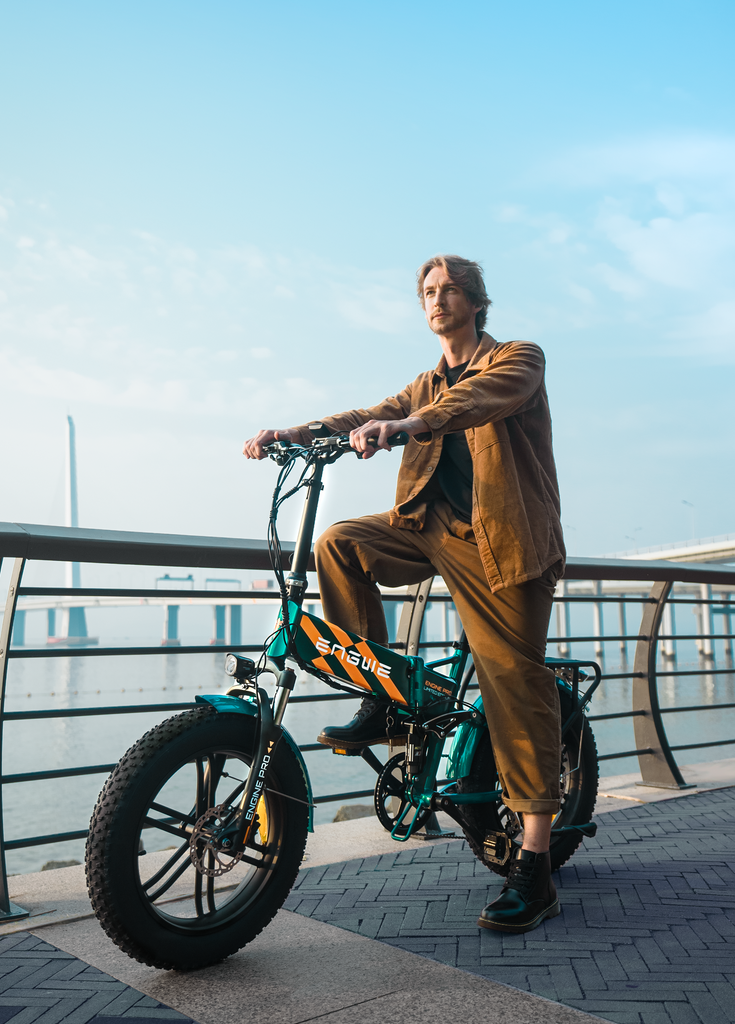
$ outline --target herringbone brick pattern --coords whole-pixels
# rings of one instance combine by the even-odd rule
[[[623,1024],[722,1024],[735,1021],[735,788],[637,806],[598,816],[598,837],[585,841],[572,860],[555,875],[563,910],[560,916],[523,935],[504,935],[476,927],[478,912],[499,893],[502,881],[479,863],[464,842],[445,843],[311,869],[303,870],[286,906],[295,911]]]
[[[161,1024],[164,1020],[174,1024],[192,1024],[189,1018],[77,959],[28,933],[19,932],[0,938],[0,1024],[121,1024],[122,1020],[134,1021],[138,1024]]]

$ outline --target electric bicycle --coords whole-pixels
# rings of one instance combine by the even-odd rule
[[[122,758],[100,793],[91,821],[86,854],[86,872],[93,909],[109,937],[130,956],[153,967],[187,970],[218,962],[254,939],[282,906],[296,878],[313,823],[313,793],[303,756],[282,722],[300,671],[344,692],[376,698],[388,705],[387,741],[394,732],[406,746],[383,764],[372,749],[334,752],[363,758],[377,773],[374,798],[377,817],[395,840],[404,842],[421,831],[439,809],[455,820],[476,856],[495,873],[507,874],[514,845],[522,842],[522,819],[504,804],[481,698],[469,703],[465,697],[474,671],[464,633],[449,656],[432,662],[374,643],[303,609],[316,515],[325,468],[352,450],[347,435],[330,436],[320,424],[312,424],[312,443],[274,442],[264,450],[280,467],[271,507],[267,542],[281,597],[280,615],[258,661],[227,653],[224,666],[233,683],[224,695],[196,696],[197,707],[168,719],[144,735]],[[551,866],[556,870],[597,827],[591,820],[597,794],[598,768],[595,742],[584,711],[601,678],[596,663],[547,658],[556,676],[562,712],[561,808],[552,825]],[[285,575],[276,519],[283,503],[302,489],[307,494],[289,575]],[[278,682],[272,699],[262,684],[267,673]],[[408,443],[407,434],[391,437],[392,447]]]

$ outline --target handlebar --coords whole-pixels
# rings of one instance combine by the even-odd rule
[[[406,446],[410,438],[408,434],[404,431],[401,431],[388,437],[387,442],[390,447]],[[377,437],[369,437],[367,443],[373,447],[377,447],[378,439]]]
[[[308,445],[299,445],[289,441],[276,441],[269,445],[263,447],[264,454],[280,463],[299,456],[306,458],[315,455],[320,455],[328,461],[333,461],[349,451],[353,451],[361,458],[361,454],[351,447],[349,434],[340,434],[325,437],[317,436]],[[387,438],[390,448],[404,446],[409,442],[409,436],[404,430]],[[367,443],[377,448],[378,437],[370,437]]]

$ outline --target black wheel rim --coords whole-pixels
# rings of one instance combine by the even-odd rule
[[[197,868],[191,858],[190,837],[197,822],[207,812],[219,806],[236,808],[250,769],[250,756],[234,750],[205,749],[168,771],[146,803],[135,844],[138,849],[136,880],[142,900],[152,915],[171,928],[188,931],[222,927],[228,920],[239,916],[258,895],[276,869],[283,836],[282,798],[268,790],[258,805],[258,825],[242,859],[227,869],[234,859],[223,852],[218,860],[211,851],[204,851],[199,863],[209,874]],[[275,778],[271,787],[278,789]]]

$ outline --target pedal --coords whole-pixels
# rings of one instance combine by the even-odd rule
[[[485,837],[483,845],[483,858],[486,863],[498,866],[502,866],[506,864],[510,858],[512,849],[512,843],[510,837],[504,832],[490,832]]]
[[[339,747],[334,746],[332,749],[333,754],[344,756],[362,756],[362,749],[350,749]]]

